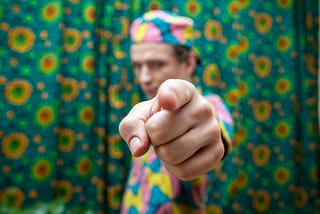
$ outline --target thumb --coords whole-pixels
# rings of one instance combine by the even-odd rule
[[[119,127],[119,132],[122,138],[126,141],[133,156],[137,157],[142,155],[147,152],[150,145],[150,141],[147,133],[145,127],[146,122],[150,116],[151,101],[147,101],[136,104],[125,118],[120,122]]]

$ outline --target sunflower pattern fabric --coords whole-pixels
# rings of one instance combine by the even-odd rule
[[[130,71],[128,30],[130,22],[148,9],[162,9],[174,11],[193,18],[196,28],[196,49],[205,68],[197,73],[197,83],[204,93],[216,93],[222,97],[230,109],[235,124],[234,149],[211,174],[206,203],[206,213],[320,213],[319,188],[319,131],[317,106],[319,93],[318,89],[319,63],[319,4],[318,0],[302,1],[285,0],[269,1],[230,0],[222,1],[188,0],[182,1],[144,0],[140,1],[54,0],[35,1],[1,0],[0,5],[0,196],[0,207],[4,205],[22,210],[31,207],[40,202],[50,203],[62,197],[69,209],[91,210],[95,213],[119,213],[124,189],[131,164],[130,152],[119,136],[117,127],[121,119],[135,103],[143,99]]]

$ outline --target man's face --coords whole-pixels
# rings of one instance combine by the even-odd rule
[[[157,93],[159,87],[165,80],[170,79],[182,79],[190,81],[191,79],[192,73],[189,72],[188,63],[186,62],[179,62],[176,57],[172,46],[168,44],[162,43],[140,43],[138,44],[133,44],[131,47],[131,59],[133,68],[137,81],[140,85],[142,89],[145,94],[149,99],[154,97]]]

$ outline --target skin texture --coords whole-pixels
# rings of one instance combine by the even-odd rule
[[[132,45],[131,49],[131,53],[133,68],[137,81],[149,99],[134,106],[128,114],[121,122],[119,126],[119,130],[120,134],[127,143],[132,153],[136,157],[141,156],[147,152],[151,144],[153,146],[157,155],[162,161],[167,170],[181,180],[192,180],[202,175],[210,170],[220,162],[224,154],[224,148],[221,136],[221,131],[213,107],[204,97],[199,94],[197,90],[191,82],[193,73],[196,65],[196,57],[191,53],[186,61],[179,62],[175,56],[172,46],[162,43],[142,43]]]

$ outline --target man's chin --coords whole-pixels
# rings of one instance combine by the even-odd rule
[[[146,97],[149,99],[151,99],[155,97],[157,95],[150,94],[146,94]]]
[[[151,99],[156,96],[156,93],[152,92],[148,92],[144,91],[145,96],[149,99]]]

